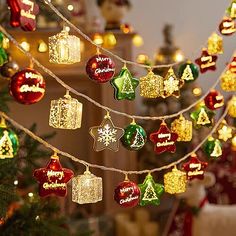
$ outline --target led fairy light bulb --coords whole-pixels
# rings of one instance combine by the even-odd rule
[[[95,203],[101,201],[102,199],[103,190],[102,183],[102,178],[94,175],[89,171],[89,167],[87,166],[86,165],[86,170],[83,174],[73,178],[72,181],[72,201],[81,204]]]

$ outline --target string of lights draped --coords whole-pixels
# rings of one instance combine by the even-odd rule
[[[30,60],[45,72],[53,78],[63,87],[67,90],[76,95],[80,97],[82,97],[96,106],[106,111],[132,119],[147,120],[165,120],[167,119],[176,117],[188,111],[194,107],[206,97],[208,93],[216,87],[220,80],[222,75],[224,74],[227,69],[227,66],[215,82],[206,92],[203,96],[202,96],[196,101],[187,107],[175,113],[169,115],[159,116],[143,116],[133,115],[123,112],[118,111],[111,108],[103,105],[84,94],[79,92],[67,84],[50,70],[43,65],[35,58],[20,45],[15,39],[15,38],[10,35],[3,26],[0,25],[0,30],[12,43],[28,57],[30,58]],[[232,56],[230,60],[232,60],[233,56]],[[234,55],[236,51],[232,54]]]

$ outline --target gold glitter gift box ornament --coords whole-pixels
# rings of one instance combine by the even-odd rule
[[[64,28],[61,32],[53,36],[49,37],[49,60],[51,63],[62,64],[72,64],[78,62],[80,62],[81,57],[80,48],[80,39],[77,37],[73,35],[69,35],[68,31]]]
[[[59,98],[58,100],[53,100],[51,101],[51,105],[49,119],[49,125],[55,128],[66,129],[76,129],[81,127],[82,115],[82,107],[83,107],[82,103],[78,102],[78,100],[73,98],[69,95],[69,91],[67,91],[63,98]]]
[[[175,119],[171,124],[171,131],[177,133],[178,135],[177,141],[188,142],[192,140],[192,122],[188,120],[186,120],[184,116],[181,114],[179,118]]]
[[[218,54],[222,54],[223,52],[223,41],[222,37],[221,37],[216,33],[214,32],[208,39],[208,48],[207,50],[210,55]]]
[[[229,108],[228,113],[231,117],[236,118],[236,96],[233,96],[231,100],[229,102]]]
[[[101,201],[102,199],[103,190],[102,183],[102,178],[94,175],[90,172],[88,166],[83,174],[76,177],[72,178],[72,201],[81,204],[95,203]]]
[[[186,173],[177,169],[176,165],[172,170],[172,171],[165,174],[164,176],[164,180],[165,192],[172,194],[176,194],[185,192],[186,190],[186,184],[187,182]]]
[[[156,75],[151,71],[149,71],[147,75],[143,77],[140,78],[140,96],[147,98],[153,98],[162,97],[163,95],[163,89],[164,89],[163,85],[164,85],[163,81],[163,77]]]
[[[229,92],[236,91],[236,74],[229,70],[227,70],[221,77],[221,85],[220,83],[222,90]]]

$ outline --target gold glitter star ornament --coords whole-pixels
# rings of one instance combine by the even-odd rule
[[[107,149],[111,150],[115,152],[119,150],[119,142],[120,138],[124,135],[124,129],[117,127],[115,127],[113,123],[109,114],[108,112],[107,114],[102,122],[100,126],[91,127],[89,132],[90,134],[94,139],[94,143],[93,147],[95,151],[101,151],[105,149]]]
[[[86,170],[82,175],[80,175],[73,178],[72,179],[72,201],[81,204],[95,203],[101,201],[102,199],[103,191],[102,178],[94,175],[89,171],[88,166]]]
[[[147,75],[143,77],[140,78],[140,96],[147,98],[153,98],[162,97],[164,92],[163,87],[164,83],[163,82],[163,77],[156,75],[151,71],[149,71]]]

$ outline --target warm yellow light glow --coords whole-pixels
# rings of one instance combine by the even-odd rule
[[[8,38],[4,37],[2,42],[2,46],[4,49],[8,49],[10,46],[10,40]]]
[[[143,39],[139,34],[135,34],[132,40],[133,44],[137,47],[141,47],[144,43]]]
[[[176,62],[180,62],[184,60],[184,56],[182,52],[179,50],[177,51],[176,52],[174,56],[174,61]]]
[[[18,180],[14,180],[13,184],[14,182],[14,185],[18,185]]]
[[[112,48],[116,45],[117,41],[115,36],[114,34],[110,32],[111,33],[106,33],[103,38],[104,43],[103,41],[103,43],[104,47],[111,48]]]
[[[200,96],[202,93],[202,89],[199,87],[197,87],[192,90],[192,91],[195,96]]]
[[[30,44],[26,41],[22,41],[21,44],[20,44],[23,49],[28,52],[30,51]]]
[[[48,45],[42,40],[40,40],[38,46],[38,50],[40,53],[44,53],[48,51]]]
[[[27,194],[29,195],[28,196],[31,198],[35,195],[31,192]]]
[[[236,151],[236,136],[234,136],[231,141],[232,147],[233,150]]]
[[[67,8],[69,11],[73,11],[74,10],[74,6],[70,4],[70,5],[67,6]]]
[[[143,54],[139,54],[137,57],[136,61],[138,62],[136,63],[145,64],[148,60],[149,62],[149,57],[147,55]]]
[[[93,37],[93,42],[98,45],[102,45],[103,43],[103,38],[101,34],[97,33],[95,33]]]

